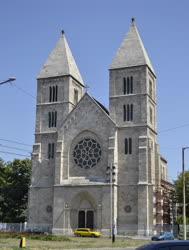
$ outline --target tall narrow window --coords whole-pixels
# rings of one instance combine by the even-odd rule
[[[150,123],[153,124],[153,111],[151,107],[150,108]]]
[[[55,91],[55,100],[57,103],[58,97],[58,86],[56,84]]]
[[[49,102],[57,102],[58,98],[58,86],[57,85],[55,86],[50,86],[49,89]]]
[[[133,104],[126,104],[128,105],[123,105],[123,120],[126,121],[133,121]]]
[[[129,154],[132,154],[132,140],[133,139],[129,138]]]
[[[52,87],[50,85],[49,90],[49,102],[52,102]]]
[[[130,83],[130,79],[131,78],[127,77],[127,89],[126,93],[129,94]]]
[[[123,119],[125,122],[127,118],[126,113],[126,105],[123,105]]]
[[[76,89],[74,89],[74,104],[76,105],[78,102],[78,90]]]
[[[130,80],[130,93],[133,93],[133,77],[131,75]]]
[[[133,76],[132,76],[125,78],[124,76],[123,81],[123,93],[126,94],[132,94],[133,92]]]
[[[50,113],[52,114],[52,120],[51,127],[54,127],[55,116],[54,112]]]
[[[126,82],[126,78],[124,76],[123,81],[123,90],[124,96],[126,93],[126,88],[127,90]]]
[[[127,121],[130,121],[130,106],[131,105],[127,104]]]
[[[128,140],[129,139],[125,138],[125,154],[128,154]]]
[[[48,159],[53,159],[54,158],[54,154],[55,148],[54,143],[49,143],[48,146]]]
[[[125,154],[132,154],[132,138],[125,138]]]
[[[53,87],[53,96],[52,101],[55,102],[56,89],[54,85]]]
[[[48,113],[49,125],[49,129],[51,127],[52,121],[51,112]]]
[[[52,158],[51,157],[51,144],[49,142],[48,147],[48,159]]]
[[[153,89],[152,82],[153,81],[149,80],[149,93],[150,97],[153,97],[153,90],[152,92]]]
[[[55,118],[54,123],[54,127],[58,126],[57,125],[57,111],[53,112],[55,113],[54,116]]]
[[[133,121],[133,104],[131,104],[130,107],[130,121]]]
[[[53,111],[48,113],[48,117],[49,121],[48,120],[49,128],[54,127],[56,127],[57,123],[57,111]]]

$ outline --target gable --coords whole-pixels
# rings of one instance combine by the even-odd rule
[[[65,130],[69,130],[73,127],[78,130],[83,130],[88,129],[94,125],[99,126],[102,128],[102,126],[108,126],[115,127],[115,123],[113,121],[107,113],[97,101],[91,97],[86,93],[81,99],[77,105],[70,113],[64,121],[60,130],[60,131]]]

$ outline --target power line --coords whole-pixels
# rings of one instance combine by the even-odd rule
[[[32,147],[32,145],[23,143],[23,142],[16,141],[7,139],[0,138],[0,141],[4,141],[13,143],[22,145]]]
[[[160,131],[159,132],[159,133],[163,133],[167,132],[181,128],[186,127],[188,127],[189,125],[189,124],[185,124],[175,127],[170,128]]]
[[[26,152],[28,153],[32,153],[27,150],[15,147],[5,145],[1,144],[0,143],[0,147],[9,148],[9,149],[13,149]]]
[[[11,85],[13,86],[25,94],[31,97],[31,98],[36,99],[33,95],[23,89],[16,84],[13,84],[15,85]]]
[[[29,155],[27,155],[15,153],[7,151],[0,151],[0,153],[2,153],[14,155],[22,156],[27,157],[32,157]]]

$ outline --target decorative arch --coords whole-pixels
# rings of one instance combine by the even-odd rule
[[[75,195],[71,201],[71,206],[70,223],[72,228],[84,227],[95,228],[97,223],[96,214],[97,207],[97,203],[94,197],[87,191],[81,191]]]

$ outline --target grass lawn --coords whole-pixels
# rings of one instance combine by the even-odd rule
[[[106,248],[119,247],[136,247],[140,245],[142,245],[148,242],[149,241],[143,240],[135,240],[123,238],[116,238],[115,244],[114,242],[113,245],[110,238],[103,237],[99,238],[89,238],[69,237],[53,236],[45,236],[47,237],[39,236],[33,236],[27,235],[26,238],[26,248],[23,249],[32,250],[51,250],[66,249],[93,248],[108,247]],[[15,238],[15,235],[4,235],[0,234],[0,249],[5,250],[16,250],[20,249],[19,247],[20,239],[18,234]]]

